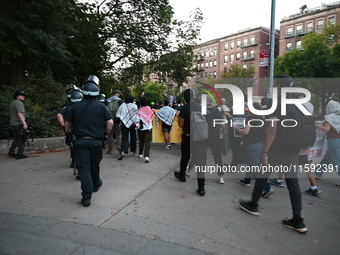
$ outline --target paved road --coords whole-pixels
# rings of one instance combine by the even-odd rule
[[[65,150],[41,153],[29,153],[29,158],[20,160],[10,159],[4,154],[0,154],[1,191],[0,208],[0,254],[184,254],[309,254],[338,254],[340,249],[339,237],[340,221],[339,207],[340,203],[339,188],[334,186],[338,178],[335,173],[326,173],[323,179],[317,182],[323,193],[317,197],[303,194],[303,216],[309,232],[303,235],[286,228],[281,224],[281,220],[292,215],[287,188],[275,188],[275,193],[267,199],[261,199],[261,217],[255,217],[240,210],[237,202],[239,198],[250,198],[252,189],[239,185],[238,180],[244,174],[226,173],[224,185],[216,183],[216,176],[209,176],[206,185],[207,196],[201,197],[195,193],[197,184],[195,178],[188,178],[186,183],[181,183],[173,177],[173,172],[179,168],[180,145],[174,145],[169,151],[159,144],[152,144],[150,161],[148,165],[141,159],[128,155],[121,161],[117,160],[117,154],[105,154],[101,164],[102,188],[93,195],[91,206],[86,209],[80,204],[80,184],[73,176],[68,162],[69,152]],[[300,173],[300,185],[303,190],[310,188],[305,173]],[[224,157],[224,162],[230,162],[230,154]],[[213,159],[209,153],[209,163]]]

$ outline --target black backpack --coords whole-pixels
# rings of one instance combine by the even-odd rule
[[[287,110],[286,115],[283,120],[285,120],[283,124],[290,127],[282,127],[283,133],[283,141],[286,145],[290,147],[299,148],[310,147],[314,145],[316,138],[316,129],[315,122],[314,118],[310,115],[304,115],[299,108],[295,105],[287,105]],[[290,118],[296,121],[289,121]],[[295,127],[291,127],[297,124]]]

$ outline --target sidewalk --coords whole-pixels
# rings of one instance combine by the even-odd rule
[[[267,199],[261,199],[260,204],[261,217],[255,217],[240,210],[237,202],[239,198],[249,199],[252,189],[238,184],[240,175],[235,173],[225,173],[225,184],[221,185],[216,182],[216,176],[208,178],[206,182],[206,196],[201,197],[196,194],[197,183],[195,177],[187,178],[186,184],[174,179],[173,172],[179,168],[180,144],[173,145],[171,150],[165,150],[163,144],[152,144],[150,162],[144,164],[144,160],[128,155],[121,161],[117,160],[118,154],[105,154],[101,166],[102,188],[92,196],[91,207],[85,208],[80,204],[80,182],[74,179],[69,163],[69,150],[63,150],[44,153],[28,153],[29,158],[20,160],[10,159],[4,154],[0,154],[1,191],[0,210],[0,254],[176,254],[286,254],[338,254],[340,247],[338,240],[340,224],[339,207],[340,203],[339,188],[334,186],[338,176],[334,173],[326,173],[323,179],[316,182],[323,193],[318,197],[308,195],[303,192],[303,216],[309,231],[305,236],[284,227],[281,223],[282,219],[292,216],[287,188],[275,188],[275,194]],[[309,187],[305,174],[300,174],[300,184],[302,192]],[[224,162],[230,162],[230,154],[224,157]]]

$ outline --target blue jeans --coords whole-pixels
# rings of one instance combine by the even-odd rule
[[[261,162],[261,154],[263,150],[264,145],[261,143],[254,143],[252,144],[248,144],[246,145],[247,161],[247,166],[258,166],[258,169],[255,170],[259,171]],[[255,172],[253,171],[249,172],[246,172],[246,174],[244,179],[245,183],[250,183],[252,177],[253,178],[255,176]],[[271,187],[271,186],[267,181],[265,188],[265,190],[269,190]]]
[[[339,176],[340,174],[340,170],[339,172],[340,164],[340,138],[334,138],[332,139],[327,139],[328,153],[334,168],[337,172]]]

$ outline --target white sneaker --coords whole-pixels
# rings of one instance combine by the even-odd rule
[[[190,173],[191,169],[187,168],[185,174],[186,176],[190,177]]]
[[[145,162],[148,163],[150,162],[149,157],[145,157]]]
[[[218,183],[223,184],[224,184],[224,180],[223,177],[219,177],[218,179]]]
[[[171,145],[166,145],[165,149],[169,150]]]
[[[143,158],[143,155],[141,154],[140,153],[139,158]]]

